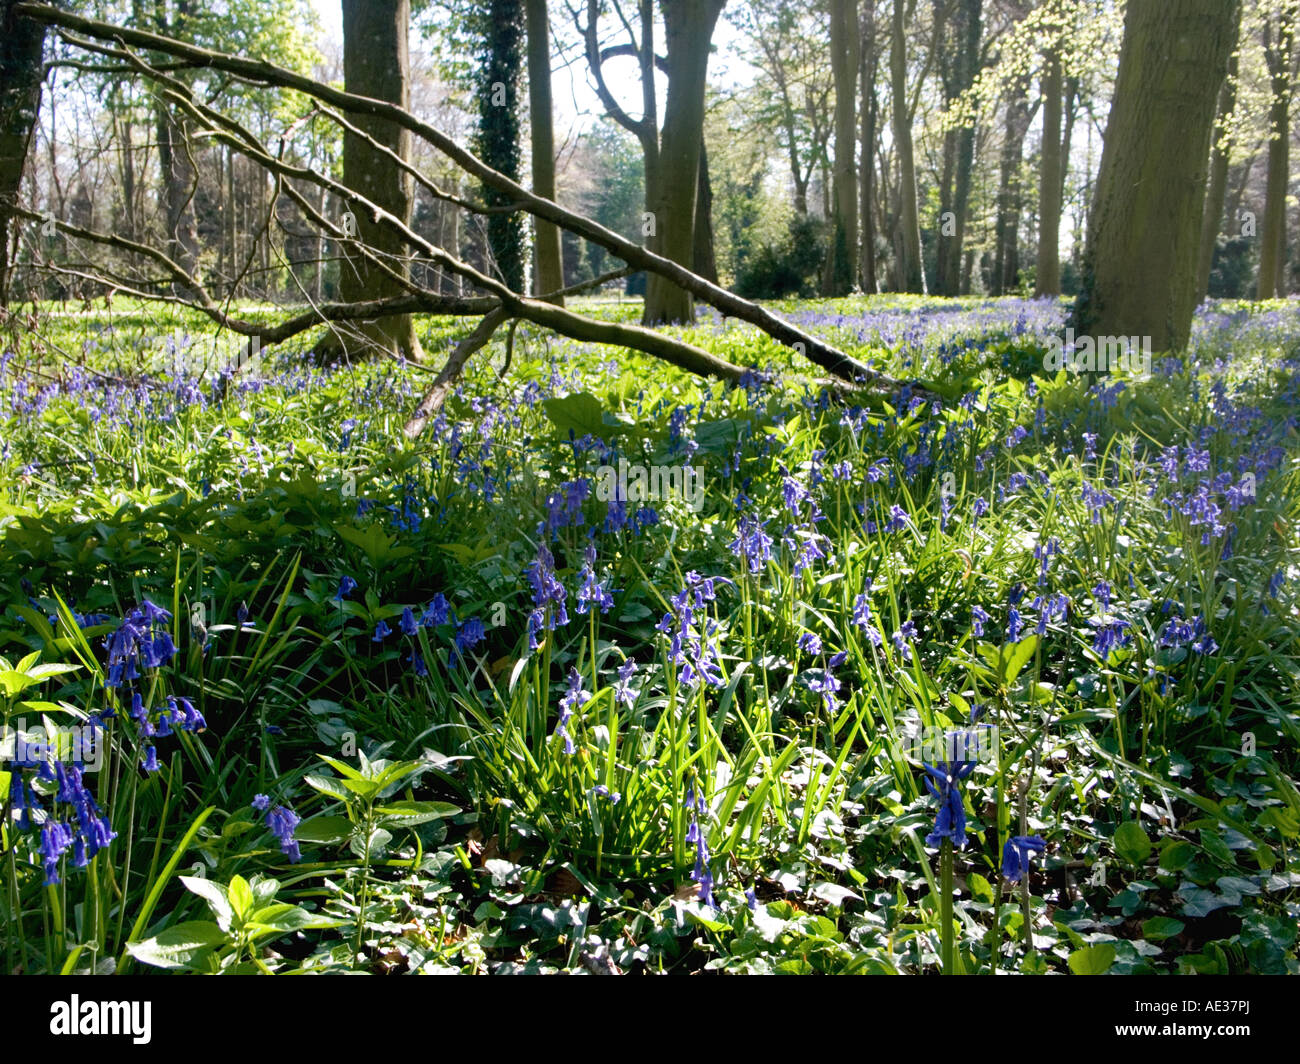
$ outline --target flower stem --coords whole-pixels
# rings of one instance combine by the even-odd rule
[[[940,886],[941,954],[943,974],[948,975],[954,974],[953,912],[952,900],[953,890],[953,844],[951,838],[944,838],[941,845],[940,860],[941,881]]]

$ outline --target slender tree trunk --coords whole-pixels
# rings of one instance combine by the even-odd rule
[[[927,290],[921,251],[918,198],[913,141],[907,94],[904,0],[894,0],[891,40],[891,86],[894,135],[899,160],[898,259],[898,285],[904,292],[925,294]]]
[[[1197,305],[1207,298],[1215,253],[1224,215],[1229,165],[1229,153],[1223,141],[1232,114],[1236,107],[1239,66],[1239,55],[1235,47],[1229,60],[1228,71],[1220,96],[1208,185],[1199,246],[1197,281]],[[1239,24],[1233,40],[1239,40]]]
[[[668,84],[659,155],[658,198],[652,210],[655,232],[650,249],[688,269],[694,259],[694,229],[704,118],[705,90],[711,38],[724,0],[678,0],[663,6],[666,39]],[[644,325],[694,321],[694,302],[690,293],[658,275],[647,277]]]
[[[878,62],[875,33],[875,0],[865,0],[862,6],[860,65],[860,135],[859,212],[861,235],[859,258],[859,286],[865,293],[874,294],[878,291],[873,205],[874,163],[878,104],[875,88],[875,81]]]
[[[410,108],[408,29],[410,21],[410,0],[343,0],[344,74],[346,91]],[[411,217],[414,196],[410,179],[393,160],[371,148],[364,140],[345,130],[343,141],[344,184],[407,224]],[[359,327],[363,342],[355,351],[348,345],[349,356],[383,351],[417,361],[423,356],[410,314],[383,318]],[[343,301],[363,301],[399,294],[391,279],[371,267],[359,256],[353,255],[341,262],[340,291]],[[353,211],[358,239],[390,258],[388,265],[407,273],[405,243],[388,228],[360,211]],[[402,159],[410,159],[410,133],[386,120],[371,117],[363,130]]]
[[[1075,328],[1080,334],[1149,337],[1154,351],[1182,350],[1187,343],[1196,302],[1196,260],[1205,199],[1206,176],[1217,103],[1234,40],[1238,0],[1129,0],[1115,92],[1097,182],[1081,294],[1075,312]]]
[[[1019,284],[1020,265],[1019,254],[1019,232],[1023,203],[1023,193],[1020,170],[1022,162],[1024,141],[1031,121],[1031,113],[1027,101],[1027,91],[1023,81],[1017,80],[1012,86],[1006,107],[1006,120],[1000,170],[993,294],[1002,295],[1015,291]]]
[[[41,97],[42,63],[45,28],[43,24],[17,16],[12,12],[13,0],[0,0],[0,307],[8,307],[10,278],[18,222],[13,213],[19,197],[28,153],[37,122]]]
[[[1064,86],[1061,58],[1058,47],[1052,46],[1044,57],[1045,66],[1041,84],[1043,116],[1039,205],[1039,240],[1037,256],[1035,295],[1040,296],[1058,296],[1061,291],[1061,275],[1059,249],[1064,160],[1062,154],[1062,109]]]
[[[550,200],[555,200],[555,160],[551,87],[551,58],[547,0],[526,0],[528,75],[530,111],[533,192]],[[534,218],[534,293],[540,295],[564,288],[559,231],[551,222]],[[554,302],[563,306],[563,297],[555,297]]]
[[[857,149],[855,133],[856,82],[861,50],[856,0],[830,0],[830,52],[835,94],[834,121],[835,145],[830,239],[822,286],[823,294],[840,297],[849,293],[856,279],[858,243],[857,222],[858,200],[855,154]]]
[[[1286,242],[1286,203],[1289,183],[1290,139],[1293,131],[1290,126],[1290,107],[1292,92],[1291,67],[1295,44],[1294,9],[1284,3],[1276,28],[1276,41],[1274,43],[1272,22],[1266,29],[1265,53],[1270,75],[1271,98],[1269,115],[1270,139],[1268,154],[1267,185],[1264,216],[1260,230],[1261,248],[1257,294],[1260,300],[1285,296]]]
[[[714,231],[712,217],[713,196],[706,147],[701,142],[693,240],[694,242],[692,271],[716,284],[718,279],[714,245]]]
[[[191,155],[191,148],[183,120],[179,120],[164,101],[159,100],[155,108],[156,132],[158,143],[166,253],[192,276],[196,274],[198,255],[198,235],[193,202],[198,178]],[[183,40],[188,37],[187,25],[191,12],[188,0],[178,0],[175,6],[175,17],[169,21],[166,0],[155,0],[155,23],[160,34]]]

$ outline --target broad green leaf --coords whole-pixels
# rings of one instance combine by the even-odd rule
[[[180,876],[180,881],[186,888],[204,899],[216,918],[218,924],[223,931],[229,932],[233,924],[234,910],[227,893],[227,888],[223,885],[204,878],[185,876]]]
[[[1113,965],[1116,954],[1115,948],[1107,942],[1071,951],[1068,960],[1069,969],[1076,975],[1102,975]]]
[[[1152,851],[1152,843],[1144,829],[1137,822],[1129,821],[1119,825],[1114,836],[1113,843],[1116,853],[1125,861],[1134,865],[1139,865],[1145,861]]]
[[[197,961],[228,940],[227,933],[211,921],[187,921],[170,928],[152,938],[139,943],[129,943],[126,948],[132,957],[146,964],[167,969],[184,969],[194,967]]]
[[[293,837],[298,841],[325,845],[341,843],[350,837],[353,831],[353,823],[345,817],[339,816],[319,816],[298,824]]]
[[[1147,920],[1142,923],[1142,934],[1144,939],[1153,942],[1158,942],[1177,935],[1183,931],[1186,925],[1181,921],[1170,917],[1158,916]]]

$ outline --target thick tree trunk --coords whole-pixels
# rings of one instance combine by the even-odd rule
[[[856,83],[861,50],[856,0],[830,0],[830,52],[835,94],[834,121],[835,151],[834,155],[830,239],[822,286],[822,293],[833,296],[847,295],[856,280],[858,252],[857,214],[858,210],[855,124]]]
[[[42,62],[45,26],[33,20],[17,16],[12,10],[14,0],[0,0],[0,307],[8,307],[10,274],[17,221],[14,211],[20,192],[27,156],[37,121],[41,96]]]
[[[891,87],[894,137],[899,161],[900,184],[899,188],[897,256],[898,260],[898,285],[904,292],[925,294],[927,290],[921,251],[918,198],[913,141],[907,94],[904,0],[894,0],[891,39]]]
[[[1039,201],[1039,239],[1037,256],[1035,294],[1039,296],[1058,296],[1061,291],[1061,276],[1059,248],[1064,163],[1061,137],[1064,84],[1061,57],[1054,45],[1044,57],[1045,66],[1041,83],[1043,115]]]
[[[1096,188],[1081,296],[1076,308],[1075,327],[1081,334],[1149,337],[1154,351],[1182,350],[1187,343],[1196,302],[1196,259],[1205,198],[1206,174],[1217,101],[1233,45],[1238,0],[1129,0],[1116,87]]]
[[[1207,298],[1214,257],[1223,220],[1226,196],[1229,165],[1229,153],[1222,141],[1232,114],[1236,107],[1239,59],[1235,48],[1229,60],[1228,72],[1220,96],[1206,199],[1199,244],[1196,299],[1198,305]],[[1234,41],[1239,37],[1239,28],[1234,34]]]
[[[950,234],[945,226],[940,227],[937,254],[937,291],[945,296],[957,296],[961,290],[962,249],[969,218],[969,207],[975,144],[975,129],[973,125],[965,125],[949,132],[945,139],[945,175],[951,174],[951,184],[945,181],[944,210],[953,213],[953,230]],[[957,0],[951,22],[956,49],[950,83],[945,86],[946,102],[950,103],[968,90],[974,82],[979,62],[979,47],[982,29],[982,0]]]
[[[1274,36],[1274,27],[1271,21],[1266,31],[1265,51],[1270,77],[1271,98],[1269,116],[1270,138],[1268,153],[1267,184],[1264,215],[1260,229],[1261,248],[1257,292],[1258,300],[1286,296],[1286,203],[1289,183],[1290,139],[1293,131],[1290,126],[1290,106],[1292,93],[1291,68],[1296,29],[1291,6],[1283,5]]]
[[[408,29],[410,18],[410,0],[343,0],[345,90],[409,109],[410,101]],[[344,184],[406,224],[411,218],[413,195],[411,178],[389,157],[375,150],[361,138],[345,130],[343,140]],[[423,357],[411,315],[404,313],[360,325],[361,344],[347,344],[349,356],[385,352],[415,361]],[[394,282],[358,256],[352,256],[341,268],[340,291],[343,301],[365,301],[401,294]],[[408,274],[405,243],[386,226],[362,211],[352,211],[358,239],[383,255],[399,273]],[[390,121],[375,117],[366,119],[365,133],[404,160],[410,159],[410,133]]]
[[[526,0],[528,74],[531,130],[532,179],[534,193],[547,199],[555,200],[555,162],[551,84],[551,55],[547,0]],[[564,288],[559,231],[551,222],[534,218],[534,293],[540,296]],[[563,297],[555,297],[557,305],[563,305]]]
[[[704,118],[704,101],[711,37],[725,0],[676,0],[663,6],[666,41],[668,85],[658,163],[657,200],[651,208],[655,229],[650,248],[673,262],[689,267],[694,261],[694,229]],[[690,293],[659,275],[648,276],[643,321],[648,325],[694,321],[694,301]]]

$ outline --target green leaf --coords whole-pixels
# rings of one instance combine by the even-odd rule
[[[1116,955],[1115,948],[1106,942],[1072,951],[1068,959],[1068,967],[1075,975],[1102,975],[1113,965]]]
[[[1179,934],[1184,930],[1185,924],[1181,921],[1170,917],[1156,916],[1143,922],[1141,926],[1143,938],[1149,941],[1158,942]]]
[[[440,802],[399,801],[387,804],[374,810],[375,814],[383,819],[406,826],[410,826],[446,817],[454,816],[461,812],[460,808],[450,803]]]
[[[255,903],[253,893],[245,879],[237,874],[232,877],[226,892],[231,908],[242,924]]]
[[[187,889],[204,899],[216,918],[222,930],[228,932],[233,924],[234,910],[228,896],[227,888],[223,885],[201,877],[181,876],[180,881]]]
[[[294,836],[297,841],[325,845],[341,843],[349,838],[353,831],[353,823],[344,816],[318,816],[299,824],[295,831]]]
[[[1191,862],[1195,855],[1195,848],[1192,843],[1185,840],[1169,840],[1161,850],[1159,862],[1159,867],[1172,872],[1181,871]]]
[[[198,961],[228,940],[228,936],[221,928],[209,921],[187,921],[166,930],[146,941],[127,944],[127,951],[133,958],[156,967],[171,969],[193,968]]]
[[[305,782],[314,789],[333,798],[343,801],[350,801],[352,796],[348,790],[342,786],[341,782],[331,777],[313,774],[305,776]]]
[[[1117,855],[1130,864],[1141,865],[1151,853],[1153,847],[1150,838],[1140,824],[1130,821],[1119,825],[1112,840]]]
[[[589,434],[608,440],[626,432],[630,426],[620,424],[610,425],[605,418],[605,409],[597,397],[587,392],[579,392],[562,397],[544,400],[541,404],[545,415],[557,429],[561,438],[567,439],[571,431],[577,439]]]

